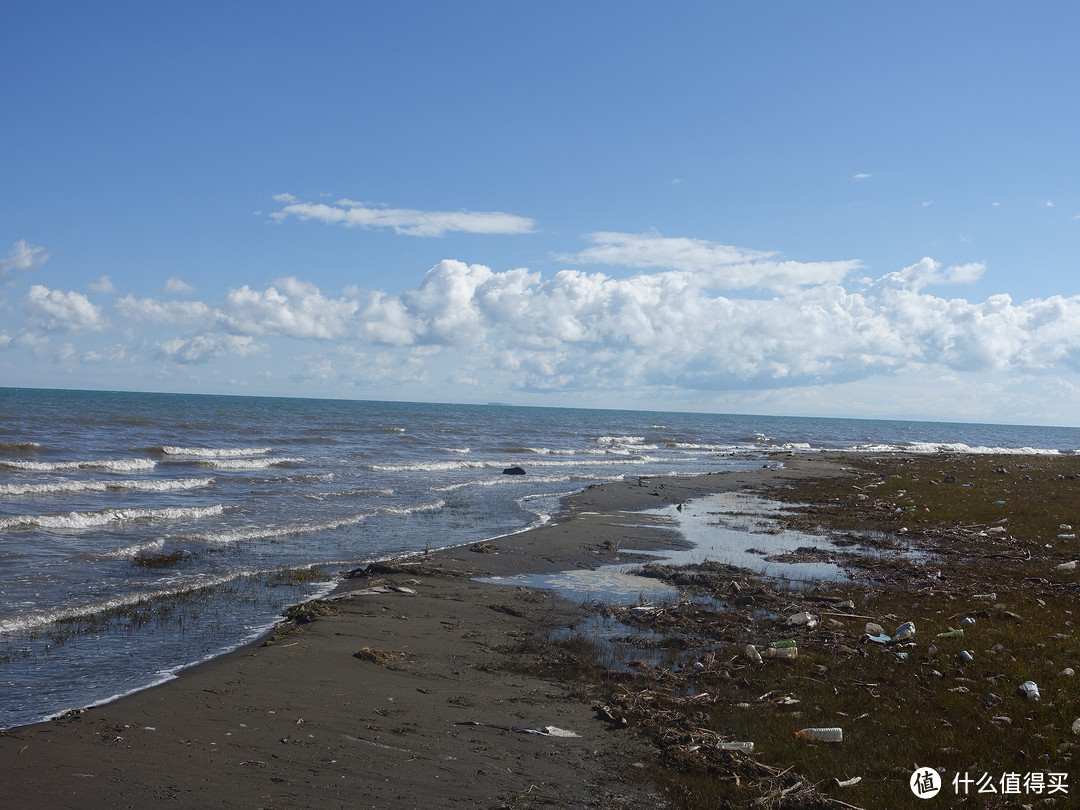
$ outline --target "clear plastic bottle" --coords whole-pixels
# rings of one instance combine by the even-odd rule
[[[795,733],[796,736],[805,739],[826,742],[833,742],[838,743],[842,742],[843,735],[842,728],[836,727],[813,727],[809,728],[805,728]]]
[[[754,645],[748,643],[744,649],[744,653],[751,662],[755,664],[762,664],[762,657]]]
[[[1032,681],[1026,681],[1020,685],[1019,690],[1029,701],[1038,701],[1041,697],[1037,684]]]
[[[752,753],[754,749],[754,743],[747,741],[745,742],[735,741],[729,742],[721,742],[718,746],[721,750],[732,751],[748,754]]]

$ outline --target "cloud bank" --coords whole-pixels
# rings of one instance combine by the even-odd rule
[[[1075,375],[1080,369],[1080,296],[1014,301],[1004,293],[979,301],[941,295],[934,287],[973,283],[984,273],[983,264],[945,266],[929,257],[874,279],[849,277],[859,262],[781,262],[776,254],[654,234],[591,234],[588,247],[566,259],[580,265],[613,264],[644,270],[623,279],[598,270],[564,269],[549,277],[522,267],[503,271],[447,258],[426,271],[419,283],[398,293],[352,287],[333,294],[292,276],[261,289],[247,285],[228,289],[218,301],[115,297],[107,310],[82,294],[34,285],[17,304],[23,320],[18,334],[5,333],[2,351],[21,344],[45,352],[51,334],[63,331],[105,334],[113,355],[135,365],[143,359],[193,370],[242,358],[248,371],[355,388],[415,383],[459,397],[472,390],[481,400],[509,393],[603,392],[629,405],[648,394],[673,398],[684,392],[717,395],[732,391],[776,391],[900,376],[926,380],[927,387],[964,375]]]

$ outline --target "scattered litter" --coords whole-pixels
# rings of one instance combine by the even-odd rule
[[[842,742],[843,733],[842,728],[836,727],[829,727],[825,728],[817,727],[811,727],[795,732],[796,737],[803,739],[834,743],[838,743]]]
[[[1072,677],[1075,675],[1075,671],[1071,667],[1067,667],[1061,671],[1060,675],[1067,677]]]
[[[745,656],[754,664],[762,664],[762,657],[754,645],[748,644],[744,649]]]
[[[1019,692],[1025,696],[1029,701],[1037,701],[1041,698],[1037,684],[1032,681],[1026,681],[1019,685]]]
[[[787,619],[786,624],[792,626],[804,626],[810,629],[818,625],[818,619],[814,615],[807,612],[799,612],[791,616]]]
[[[962,661],[966,663],[970,663],[974,661],[972,654],[968,651],[965,650],[960,652],[959,656]]]
[[[1071,570],[1075,569],[1077,565],[1077,561],[1070,561],[1056,566],[1055,565],[1055,569],[1063,571],[1066,570]]]
[[[1074,734],[1080,735],[1080,718],[1077,718],[1073,723],[1071,729]]]
[[[835,777],[834,777],[835,786],[843,788],[855,786],[861,782],[862,777],[856,776],[842,781]]]
[[[965,617],[960,623],[965,626],[970,626],[976,623],[975,619],[972,617]]]
[[[797,647],[793,646],[777,647],[770,647],[763,651],[762,656],[766,658],[793,659],[798,658],[798,652]]]
[[[480,721],[459,721],[454,725],[467,725],[491,728],[525,734],[555,737],[571,738],[580,736],[575,732],[554,726],[528,727],[511,726],[479,722]]]
[[[885,629],[880,625],[869,621],[865,626],[864,631],[866,635],[873,636],[885,635]]]
[[[890,642],[892,638],[887,634],[883,633],[879,635],[867,636],[868,640],[883,644],[886,644]]]
[[[915,626],[913,622],[908,621],[898,627],[891,640],[892,643],[899,643],[910,639],[915,636]]]
[[[982,594],[974,594],[972,598],[975,599],[990,601],[997,601],[997,595],[995,591],[990,593]]]
[[[722,742],[717,745],[721,750],[738,752],[748,754],[753,753],[754,747],[754,743],[749,741],[745,742],[731,741],[733,742]]]
[[[961,637],[965,634],[963,629],[959,629],[957,630],[952,630],[945,632],[939,633],[935,636],[938,638],[952,638]]]

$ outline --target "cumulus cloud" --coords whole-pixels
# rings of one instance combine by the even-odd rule
[[[33,245],[25,240],[17,240],[9,251],[6,257],[0,260],[0,279],[5,281],[14,279],[17,275],[37,269],[48,260],[49,255],[42,247]]]
[[[98,280],[87,285],[91,291],[104,294],[113,294],[117,292],[116,288],[109,275],[103,275]]]
[[[333,204],[301,202],[289,194],[274,196],[275,201],[288,203],[280,210],[269,215],[279,223],[292,216],[304,221],[315,220],[330,224],[371,229],[390,229],[399,234],[424,237],[438,237],[453,232],[481,234],[520,234],[533,232],[535,223],[532,219],[502,212],[444,211],[428,211],[382,207],[346,199],[340,200]]]
[[[43,330],[98,331],[104,329],[107,324],[99,307],[95,305],[83,294],[71,291],[52,290],[42,285],[34,284],[21,302],[21,307],[27,315],[31,326]]]
[[[669,268],[693,273],[700,283],[722,289],[744,289],[753,287],[778,292],[790,292],[802,286],[839,282],[850,272],[863,266],[859,261],[811,262],[777,261],[775,252],[750,250],[692,238],[665,237],[655,231],[641,234],[610,232],[597,232],[586,236],[594,245],[578,253],[558,257],[564,261],[580,264],[620,265],[637,268]]]
[[[147,323],[158,329],[155,351],[158,358],[186,365],[233,357],[256,357],[269,351],[260,340],[273,340],[275,368],[313,381],[333,379],[343,384],[376,384],[386,392],[407,384],[449,384],[535,392],[602,391],[634,396],[649,391],[773,390],[920,374],[939,379],[951,374],[986,373],[1062,374],[1080,372],[1080,296],[1016,301],[1002,294],[979,301],[941,295],[937,288],[975,283],[986,270],[981,262],[947,266],[929,257],[877,278],[852,278],[857,262],[783,262],[773,253],[653,234],[594,233],[587,248],[573,257],[580,263],[621,263],[640,271],[623,279],[598,271],[567,269],[546,277],[524,268],[503,270],[447,259],[430,268],[418,283],[398,294],[352,287],[332,296],[302,278],[286,277],[263,289],[246,285],[228,290],[217,303],[121,297],[110,312],[130,328]],[[90,328],[104,320],[85,298],[35,287],[22,306],[37,322]],[[768,294],[724,295],[723,288],[768,290]],[[337,355],[332,363],[318,344],[329,344]],[[313,347],[289,353],[290,340]]]
[[[201,335],[189,338],[175,338],[158,344],[156,348],[157,356],[182,364],[195,364],[230,355],[244,357],[266,352],[266,347],[255,342],[252,337],[230,335],[218,336],[209,336]]]
[[[165,292],[171,294],[188,294],[196,291],[193,286],[174,276],[169,278],[165,283]]]

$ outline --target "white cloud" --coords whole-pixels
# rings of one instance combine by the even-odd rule
[[[272,200],[283,203],[290,203],[297,202],[298,198],[293,195],[289,193],[280,193],[272,196]]]
[[[479,234],[520,234],[533,232],[535,223],[532,219],[502,212],[444,211],[427,211],[378,207],[365,203],[344,199],[334,204],[289,201],[281,210],[269,216],[280,222],[290,217],[306,220],[317,220],[329,224],[376,229],[391,229],[400,234],[425,237],[443,236],[452,231]]]
[[[637,234],[610,232],[598,232],[586,236],[594,245],[578,253],[558,258],[571,263],[586,264],[619,265],[638,268],[665,268],[693,273],[702,284],[723,289],[744,289],[753,287],[778,292],[790,292],[802,286],[838,282],[853,270],[863,267],[859,261],[813,262],[775,261],[776,252],[750,250],[697,239],[664,237],[656,232]]]
[[[853,175],[852,179],[857,181],[871,178],[873,175],[869,173],[858,173]]]
[[[21,302],[22,308],[30,318],[32,327],[44,330],[98,331],[104,329],[107,324],[102,316],[100,308],[89,301],[85,295],[72,291],[51,290],[45,286],[36,284],[32,286]]]
[[[260,339],[273,339],[275,377],[346,386],[377,386],[382,392],[421,392],[420,386],[461,386],[457,393],[484,388],[491,399],[503,392],[598,392],[629,404],[647,396],[717,396],[730,391],[774,391],[893,378],[942,380],[951,375],[1006,372],[1042,376],[1080,373],[1080,297],[1038,299],[1019,303],[1001,294],[979,301],[936,295],[934,286],[972,284],[985,272],[981,262],[947,266],[929,257],[875,279],[850,276],[858,262],[782,262],[775,254],[691,239],[669,239],[656,234],[602,233],[573,258],[581,263],[624,263],[641,271],[627,278],[572,268],[547,277],[523,268],[502,271],[448,259],[433,266],[417,284],[399,294],[349,287],[337,297],[300,278],[286,277],[265,288],[233,288],[217,303],[120,298],[111,312],[134,336],[141,324],[154,325],[156,357],[185,365],[242,357],[253,375],[270,349]],[[36,322],[90,328],[105,321],[85,298],[36,287],[23,306]],[[768,293],[721,294],[723,286]]]
[[[87,285],[91,291],[104,294],[113,294],[117,292],[117,288],[108,275],[103,275],[98,280]]]
[[[174,301],[162,302],[151,298],[137,299],[129,294],[118,300],[115,305],[116,312],[123,318],[138,322],[160,325],[184,325],[197,328],[212,323],[215,318],[213,310],[203,302],[180,302]]]
[[[50,256],[42,247],[33,245],[25,240],[17,240],[4,258],[0,260],[0,280],[12,280],[16,275],[34,270],[44,264]]]
[[[165,283],[164,289],[166,293],[173,294],[188,294],[196,291],[193,286],[174,276],[169,278]]]
[[[228,335],[222,336],[198,336],[190,338],[175,338],[156,345],[158,356],[183,364],[195,364],[226,356],[234,356],[245,357],[263,353],[267,350],[264,345],[256,343],[251,337]]]

